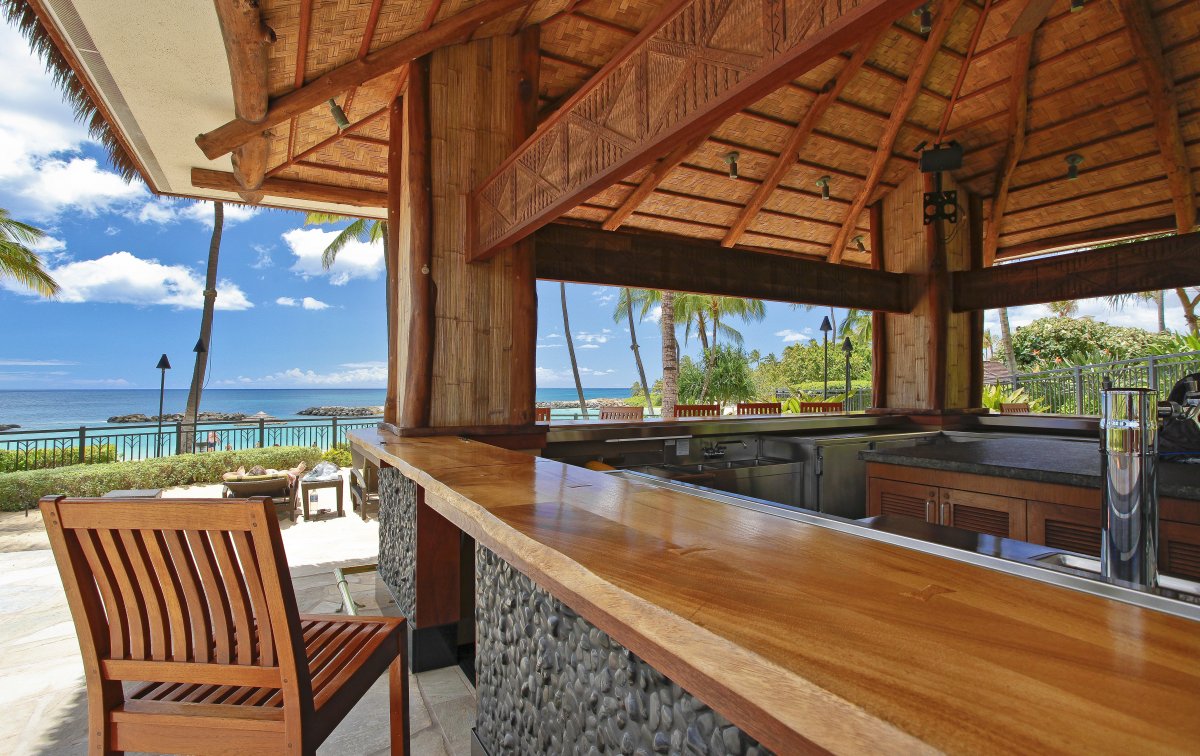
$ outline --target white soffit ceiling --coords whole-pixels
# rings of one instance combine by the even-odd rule
[[[41,0],[95,84],[120,129],[146,171],[145,177],[156,192],[205,199],[242,201],[235,193],[194,188],[189,177],[193,167],[232,171],[229,155],[210,162],[193,141],[198,134],[218,127],[235,115],[227,58],[215,9],[211,0],[178,0],[147,2],[143,0]],[[384,217],[385,210],[268,196],[262,204],[300,210],[321,210],[350,215]]]

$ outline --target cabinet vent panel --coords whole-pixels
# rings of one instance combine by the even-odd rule
[[[973,507],[960,504],[955,504],[953,514],[953,526],[971,531],[988,534],[1000,537],[1008,537],[1010,529],[1008,512]]]
[[[926,501],[915,497],[901,495],[884,491],[881,495],[881,504],[880,513],[884,515],[899,515],[911,517],[922,520],[926,520]]]
[[[1172,540],[1168,540],[1165,549],[1165,564],[1160,567],[1163,572],[1195,580],[1200,580],[1200,545]]]
[[[1048,519],[1045,523],[1045,545],[1056,548],[1096,556],[1100,555],[1102,536],[1099,528],[1082,524]]]

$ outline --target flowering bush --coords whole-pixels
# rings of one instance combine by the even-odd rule
[[[1013,338],[1013,347],[1019,371],[1029,372],[1073,365],[1124,360],[1156,353],[1165,345],[1172,342],[1171,335],[1155,333],[1138,328],[1117,326],[1087,318],[1046,317],[1016,329]]]

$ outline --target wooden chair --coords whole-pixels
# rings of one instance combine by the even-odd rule
[[[721,409],[719,404],[676,404],[674,416],[677,418],[684,417],[714,417],[720,415]]]
[[[736,406],[736,414],[740,416],[745,415],[774,415],[781,414],[781,402],[755,402],[753,403],[738,403]]]
[[[352,464],[348,478],[348,484],[351,500],[352,508],[359,513],[364,522],[368,521],[371,511],[378,512],[379,495],[378,490],[378,466],[352,447],[351,452]]]
[[[618,407],[604,407],[600,408],[599,415],[599,420],[636,421],[640,421],[644,419],[644,407],[638,406],[622,406]]]
[[[813,414],[818,413],[841,412],[844,410],[844,404],[840,402],[800,402],[800,407],[799,412],[802,414]]]
[[[535,407],[535,422],[551,422],[551,408],[545,407]]]
[[[39,503],[66,592],[82,650],[88,694],[89,753],[135,751],[201,754],[260,753],[312,754],[383,672],[390,671],[391,753],[408,754],[407,714],[406,623],[404,618],[299,616],[277,520],[268,499],[117,500],[46,497]],[[126,691],[122,683],[142,683]]]
[[[1021,402],[1023,403],[1001,403],[1000,408],[1001,414],[1030,414],[1030,404]]]

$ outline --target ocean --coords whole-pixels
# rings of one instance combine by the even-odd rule
[[[22,430],[71,428],[82,425],[106,426],[108,417],[136,413],[152,416],[158,414],[159,391],[155,389],[114,389],[110,390],[61,390],[27,391],[0,390],[0,424],[18,424]],[[380,406],[384,401],[384,389],[207,389],[202,394],[201,411],[234,412],[252,415],[261,412],[283,419],[295,417],[297,412],[311,406]],[[167,389],[165,393],[164,413],[181,413],[185,410],[187,389]],[[536,392],[536,401],[577,400],[575,388],[539,388]],[[631,394],[626,388],[585,388],[585,398],[624,398]]]

